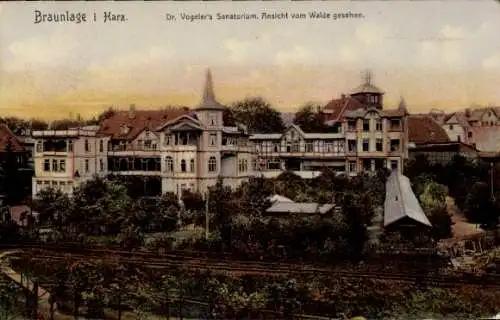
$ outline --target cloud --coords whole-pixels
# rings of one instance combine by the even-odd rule
[[[253,45],[256,45],[250,41],[242,41],[234,39],[227,39],[224,44],[225,48],[229,51],[229,59],[234,62],[240,62],[244,61],[248,57],[249,51]]]
[[[161,65],[170,60],[175,54],[175,51],[167,45],[165,46],[152,46],[143,50],[115,55],[109,59],[94,63],[90,67],[90,69],[109,69],[123,71],[143,67]]]
[[[359,58],[359,54],[358,53],[359,51],[354,45],[350,44],[346,44],[341,47],[339,51],[339,58],[344,62],[352,63],[353,62],[357,62]]]
[[[76,38],[68,33],[60,31],[51,34],[13,42],[8,46],[8,50],[12,57],[12,60],[6,63],[6,67],[15,70],[23,69],[32,67],[36,68],[45,67],[53,67],[66,64],[77,55],[80,44]]]
[[[276,53],[275,58],[275,64],[282,66],[297,64],[302,64],[306,63],[310,60],[311,56],[310,52],[304,48],[300,46],[296,45],[291,50],[285,51],[280,51]]]
[[[470,36],[470,34],[466,28],[461,26],[457,26],[445,25],[440,31],[440,35],[443,37],[447,39],[464,39]]]
[[[363,23],[356,28],[355,33],[356,38],[364,44],[369,46],[373,45],[377,45],[381,43],[388,35],[388,27],[379,24],[369,23]]]
[[[484,69],[500,68],[500,52],[498,52],[486,58],[482,61],[482,65]]]

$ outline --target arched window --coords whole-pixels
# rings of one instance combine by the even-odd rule
[[[213,172],[217,171],[217,161],[215,157],[210,157],[208,163],[208,170],[209,172]]]
[[[165,171],[168,172],[173,172],[173,166],[174,166],[172,157],[168,156],[167,156],[165,160]]]
[[[190,161],[190,170],[191,172],[195,172],[195,161],[196,160],[192,159]]]
[[[181,172],[186,172],[187,168],[186,167],[186,160],[182,159],[181,162]]]

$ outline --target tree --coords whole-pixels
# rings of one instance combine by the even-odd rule
[[[24,179],[21,171],[20,170],[20,163],[18,160],[18,155],[15,151],[12,141],[10,137],[5,147],[5,151],[1,160],[2,175],[1,180],[1,187],[2,191],[5,196],[4,203],[7,205],[14,205],[18,204],[27,196],[26,185],[30,183]]]
[[[320,111],[320,106],[315,104],[309,103],[300,108],[295,114],[294,123],[300,127],[304,132],[323,132],[328,129],[325,123],[326,118],[325,114]]]
[[[435,240],[445,239],[451,237],[452,233],[452,224],[451,215],[448,213],[446,204],[447,188],[431,180],[430,180],[421,188],[419,196],[423,210],[427,214],[432,225],[431,234]]]
[[[272,106],[261,98],[248,98],[244,100],[236,102],[232,105],[231,110],[237,123],[246,125],[250,133],[267,133],[282,132],[284,129],[284,125],[279,112],[271,107]]]
[[[497,227],[500,211],[498,202],[491,198],[488,184],[483,182],[475,182],[472,186],[470,192],[467,196],[465,202],[465,208],[464,213],[469,221],[480,224],[483,229],[493,229]]]
[[[74,191],[72,199],[74,204],[73,208],[75,211],[74,216],[79,216],[83,218],[83,223],[79,226],[84,228],[85,232],[95,235],[115,235],[119,233],[123,222],[130,211],[131,205],[131,200],[125,187],[119,183],[103,179],[99,177],[94,177],[93,179],[86,182]]]

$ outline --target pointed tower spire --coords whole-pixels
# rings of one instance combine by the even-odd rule
[[[208,109],[222,109],[224,108],[216,99],[214,91],[213,84],[212,74],[210,69],[207,69],[206,74],[205,82],[202,99],[201,103],[197,108],[197,110]]]
[[[406,101],[405,100],[403,96],[402,97],[401,95],[399,104],[398,109],[404,111],[406,113],[408,112],[407,109]]]

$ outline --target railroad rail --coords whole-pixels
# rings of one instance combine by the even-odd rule
[[[190,259],[176,255],[153,259],[122,257],[116,255],[112,256],[108,255],[92,255],[77,253],[54,253],[26,251],[18,254],[18,256],[23,256],[35,261],[39,260],[46,261],[65,261],[72,260],[83,261],[95,259],[112,263],[124,263],[138,265],[148,268],[163,269],[178,269],[204,271],[208,271],[212,273],[218,273],[238,275],[282,276],[295,274],[306,275],[318,275],[333,276],[341,278],[372,279],[418,283],[424,285],[448,286],[479,285],[485,287],[500,287],[500,277],[483,276],[485,277],[441,275],[420,273],[372,272],[362,270],[358,272],[346,271],[330,268],[321,268],[295,264],[275,264],[263,262],[233,261],[217,261]]]

